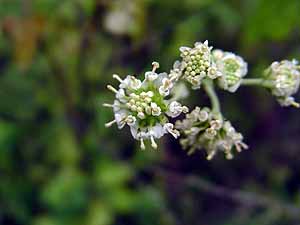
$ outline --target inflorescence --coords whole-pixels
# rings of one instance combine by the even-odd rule
[[[260,78],[244,79],[248,71],[247,64],[243,58],[233,53],[220,50],[214,50],[208,46],[208,40],[203,43],[199,42],[195,43],[194,48],[184,47],[180,48],[181,61],[176,61],[169,73],[156,73],[160,65],[156,62],[152,62],[152,70],[145,73],[143,82],[134,76],[129,75],[123,79],[116,74],[112,76],[120,83],[117,89],[110,85],[106,87],[115,94],[114,104],[102,104],[106,107],[112,107],[114,114],[114,120],[105,124],[107,128],[115,124],[121,129],[128,125],[134,139],[139,140],[141,149],[146,149],[145,140],[149,140],[152,147],[156,149],[158,147],[155,139],[159,139],[167,133],[171,134],[175,139],[181,136],[180,143],[185,150],[190,154],[202,149],[206,151],[208,160],[212,159],[218,152],[223,152],[228,160],[233,158],[233,150],[240,152],[248,147],[243,141],[243,135],[235,130],[230,121],[226,120],[220,110],[220,105],[214,89],[215,84],[222,89],[233,93],[242,85],[255,85],[266,87],[277,99],[282,106],[289,106],[300,107],[292,96],[299,90],[300,82],[300,66],[296,60],[275,62],[268,67]],[[189,109],[177,101],[189,96],[182,81],[189,83],[192,89],[198,89],[202,87],[212,102],[212,107],[197,107],[189,113]],[[176,118],[183,113],[187,116],[182,120],[177,120],[174,124],[170,118]]]
[[[249,147],[243,142],[243,137],[241,133],[236,132],[236,131],[229,121],[225,120],[219,116],[211,112],[209,108],[200,109],[200,107],[196,107],[191,113],[187,114],[185,119],[181,121],[177,121],[175,127],[183,133],[183,138],[181,138],[180,142],[183,148],[188,150],[188,154],[192,154],[195,150],[200,149],[206,150],[207,154],[207,159],[211,160],[218,150],[224,152],[227,159],[232,159],[233,157],[232,151],[234,147],[238,152]]]
[[[300,80],[300,67],[296,60],[288,61],[289,60],[284,60],[280,62],[273,62],[269,68],[265,72],[265,79],[269,81],[271,86],[270,87],[272,94],[277,97],[278,102],[283,106],[288,106],[293,105],[291,106],[299,107],[299,103],[295,102],[293,95],[299,90]]]
[[[116,94],[114,104],[104,104],[104,106],[113,108],[115,120],[105,124],[108,128],[115,123],[118,125],[119,129],[121,129],[126,125],[130,126],[130,130],[133,137],[141,142],[141,148],[145,149],[144,140],[149,139],[153,148],[158,148],[155,139],[161,138],[164,134],[169,133],[175,138],[179,137],[179,131],[175,129],[173,124],[169,122],[169,117],[174,118],[178,116],[182,113],[188,113],[188,108],[187,107],[174,100],[169,100],[165,97],[169,96],[171,90],[174,86],[175,76],[170,76],[166,73],[156,73],[156,69],[160,66],[157,62],[153,62],[153,70],[145,73],[145,79],[142,81],[133,76],[128,76],[123,80],[117,75],[113,75],[113,77],[120,82],[118,90],[109,84],[107,88]]]

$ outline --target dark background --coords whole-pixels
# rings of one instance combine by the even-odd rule
[[[218,91],[224,114],[244,136],[250,148],[229,161],[220,154],[211,162],[206,161],[203,152],[188,157],[177,142],[165,137],[160,143],[159,150],[140,151],[137,143],[132,139],[128,129],[119,130],[114,126],[108,129],[103,125],[114,117],[112,111],[101,106],[103,102],[113,102],[114,95],[105,88],[107,83],[117,84],[110,75],[117,73],[123,76],[133,74],[142,77],[144,72],[151,68],[151,61],[161,62],[161,71],[169,71],[174,61],[179,58],[178,48],[183,45],[192,46],[194,42],[208,40],[211,46],[240,54],[249,63],[250,71],[248,77],[259,77],[262,70],[273,61],[293,58],[300,59],[300,0],[246,0],[240,1],[191,0],[0,0],[0,225],[189,225],[300,225],[300,127],[299,110],[292,108],[281,108],[270,94],[262,88],[242,87],[234,94]],[[209,104],[202,91],[192,92],[186,104],[203,106]]]

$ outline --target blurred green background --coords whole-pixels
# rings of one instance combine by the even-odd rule
[[[177,142],[165,137],[159,150],[140,151],[127,130],[120,131],[115,127],[106,129],[103,124],[113,118],[112,111],[101,107],[103,102],[113,102],[113,95],[105,89],[107,83],[116,84],[111,75],[116,72],[121,75],[138,74],[142,76],[154,60],[161,62],[161,71],[169,71],[174,61],[179,58],[178,48],[183,45],[191,46],[194,42],[208,39],[213,46],[242,55],[249,62],[250,70],[249,77],[259,76],[262,69],[275,60],[300,58],[300,0],[232,0],[226,1],[214,0],[0,0],[0,225],[207,225],[211,224],[228,225],[300,225],[300,127],[299,110],[279,107],[275,100],[265,89],[244,87],[234,94],[219,92],[224,113],[244,135],[251,149],[236,156],[233,161],[226,161],[221,154],[211,162],[207,162],[203,154],[199,153],[189,157],[182,150]],[[207,105],[208,101],[200,92],[193,92],[187,101],[191,105]]]

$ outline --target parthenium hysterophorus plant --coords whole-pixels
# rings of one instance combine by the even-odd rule
[[[247,63],[239,56],[233,53],[220,50],[212,50],[207,41],[203,43],[196,42],[194,48],[180,47],[181,60],[175,62],[169,73],[156,73],[160,65],[156,62],[152,63],[152,71],[145,72],[145,79],[142,81],[133,76],[128,76],[122,80],[117,74],[112,77],[120,82],[118,90],[109,84],[107,88],[115,93],[115,100],[113,104],[104,104],[104,106],[113,108],[114,114],[114,120],[105,125],[110,128],[115,122],[120,130],[127,124],[130,128],[131,134],[135,139],[139,140],[141,149],[145,149],[145,140],[150,140],[152,148],[158,148],[155,139],[161,138],[164,134],[169,133],[175,138],[180,137],[180,142],[183,148],[190,154],[199,149],[205,149],[207,153],[207,159],[211,160],[218,151],[223,151],[227,159],[233,158],[232,150],[235,149],[239,152],[249,147],[243,141],[243,135],[236,131],[229,121],[224,118],[221,112],[218,98],[214,90],[215,84],[225,91],[234,92],[242,85],[259,85],[269,89],[281,105],[299,107],[292,96],[298,91],[300,82],[300,67],[296,60],[289,61],[273,62],[263,73],[263,77],[252,79],[245,79],[247,72]],[[183,97],[178,89],[182,80],[190,84],[191,89],[203,88],[211,100],[212,108],[197,107],[189,113],[188,108],[177,101]],[[186,118],[182,120],[177,120],[175,124],[171,123],[168,118],[177,118],[182,113],[186,113]]]

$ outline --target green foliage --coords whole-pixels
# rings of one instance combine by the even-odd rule
[[[278,41],[287,39],[294,31],[295,33],[295,28],[299,26],[300,17],[298,12],[300,6],[300,2],[296,0],[292,0],[285,3],[279,0],[268,0],[266,1],[251,1],[251,5],[248,11],[249,15],[247,21],[244,26],[245,32],[245,43],[249,44],[257,42],[260,40],[271,40]]]

